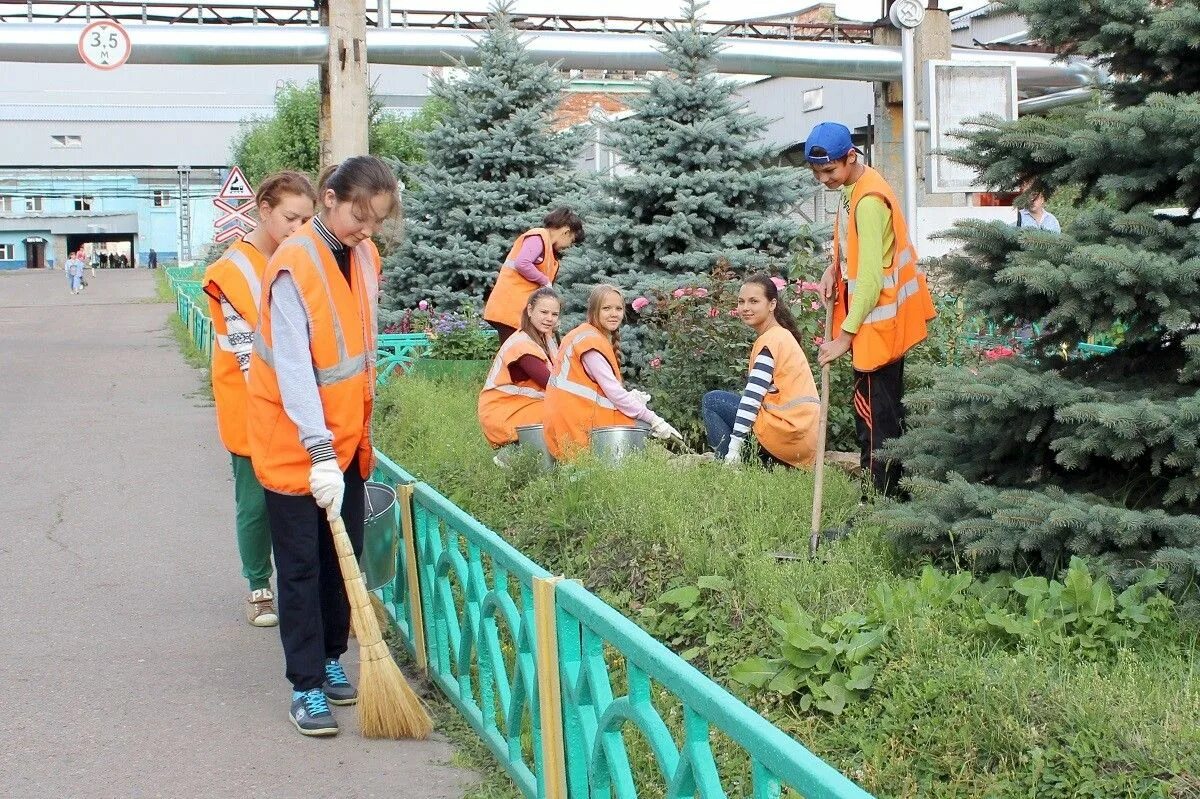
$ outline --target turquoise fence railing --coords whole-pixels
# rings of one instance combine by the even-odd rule
[[[534,581],[552,576],[423,482],[416,484],[413,499],[419,581],[430,677],[471,724],[526,797],[546,797],[543,770],[534,607]]]
[[[428,353],[430,346],[430,341],[424,333],[379,334],[377,341],[378,356],[376,365],[378,385],[382,386],[395,371],[406,372],[415,360]]]
[[[424,660],[423,646],[418,644],[423,641],[423,636],[417,634],[420,623],[419,611],[420,602],[412,603],[415,580],[410,581],[410,576],[415,576],[411,505],[412,487],[417,481],[414,477],[376,449],[376,465],[373,475],[374,480],[390,485],[397,493],[397,501],[393,509],[395,529],[402,531],[403,540],[397,548],[397,562],[394,580],[376,592],[390,616],[398,634],[409,654],[420,662]]]
[[[745,796],[757,799],[776,799],[785,785],[807,799],[867,799],[871,796],[583,587],[564,580],[556,588],[558,656],[562,685],[562,705],[569,797],[635,797],[647,787],[635,783],[626,741],[640,738],[660,777],[665,798],[697,797],[705,799]],[[714,730],[747,755],[749,774],[719,775],[711,746]],[[671,715],[672,726],[664,718],[664,711]]]

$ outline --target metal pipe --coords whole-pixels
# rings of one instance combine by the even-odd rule
[[[319,64],[325,61],[329,30],[318,26],[238,26],[128,25],[132,48],[129,64]],[[727,73],[871,81],[897,81],[902,73],[900,48],[877,45],[798,41],[730,39],[717,57],[719,71]],[[622,33],[562,32],[541,32],[528,38],[528,50],[534,57],[572,69],[664,70],[668,67],[652,35]],[[481,31],[392,27],[367,30],[369,59],[372,63],[446,67],[458,60],[477,63],[476,47]],[[960,49],[953,50],[954,61],[1014,61],[1022,94],[1058,91],[1086,86],[1100,80],[1103,73],[1080,58],[1058,63],[1053,55]],[[80,25],[19,23],[0,26],[0,62],[79,63],[77,48]]]
[[[1044,113],[1055,108],[1071,105],[1086,103],[1092,100],[1095,95],[1096,87],[1085,86],[1021,100],[1018,104],[1018,111],[1019,115]]]
[[[904,133],[902,145],[904,192],[903,196],[905,220],[910,232],[911,240],[917,241],[919,236],[917,213],[918,206],[916,109],[916,81],[915,28],[905,27],[900,29],[903,66],[906,72],[902,79],[902,124]]]
[[[387,29],[392,27],[391,20],[391,0],[378,0],[377,7],[377,27],[380,29]]]

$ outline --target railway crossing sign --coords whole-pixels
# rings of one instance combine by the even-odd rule
[[[240,238],[257,227],[257,221],[249,214],[254,207],[254,192],[244,174],[239,167],[233,166],[220,191],[213,201],[216,208],[221,214],[214,222],[214,241],[223,243],[235,238]]]
[[[124,64],[128,59],[132,50],[129,34],[118,22],[111,20],[99,20],[86,25],[79,36],[78,51],[83,61],[93,67],[102,70],[113,70]]]

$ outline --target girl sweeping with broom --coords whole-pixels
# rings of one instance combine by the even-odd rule
[[[289,716],[301,735],[334,736],[339,728],[328,706],[358,703],[359,695],[339,661],[347,646],[352,604],[362,649],[360,721],[366,736],[425,737],[430,721],[398,672],[381,640],[354,557],[362,551],[365,506],[364,482],[374,467],[370,428],[375,386],[374,363],[380,256],[370,237],[398,206],[396,178],[382,160],[359,155],[325,171],[319,185],[319,214],[279,245],[264,273],[259,325],[254,342],[249,385],[249,438],[254,471],[264,488],[277,573],[279,621],[288,678],[293,687]]]

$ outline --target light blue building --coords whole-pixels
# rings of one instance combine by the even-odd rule
[[[276,90],[287,83],[303,84],[317,77],[316,67],[270,66],[128,65],[106,73],[81,64],[5,63],[0,88],[0,269],[61,267],[76,248],[126,258],[130,265],[147,266],[151,248],[161,264],[183,257],[199,258],[214,239],[214,223],[222,214],[213,203],[229,171],[231,148],[245,121],[272,115]],[[387,112],[403,115],[417,110],[429,92],[425,68],[372,65],[374,95]]]
[[[78,173],[66,175],[23,169],[19,175],[9,174],[0,179],[0,269],[61,267],[69,254],[80,248],[128,266],[148,266],[150,249],[154,249],[159,263],[177,260],[179,247],[179,184],[176,175],[168,172],[124,176]],[[220,186],[221,171],[212,170],[208,181],[191,189],[192,245],[198,249],[211,238],[215,209],[211,201],[215,186]]]

